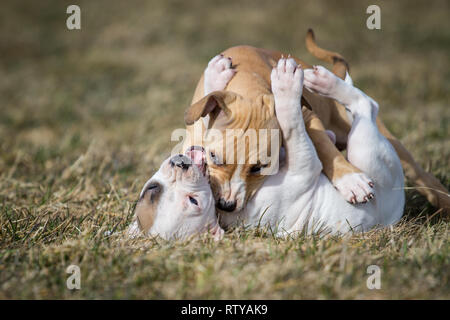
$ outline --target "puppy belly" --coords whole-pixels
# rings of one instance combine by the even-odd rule
[[[351,204],[346,201],[330,182],[327,177],[321,174],[315,194],[313,209],[311,216],[308,222],[308,229],[315,232],[320,231],[334,234],[341,233],[346,233],[352,231],[367,231],[377,224],[382,222],[377,219],[376,210],[376,206],[374,202],[370,202],[362,204]]]

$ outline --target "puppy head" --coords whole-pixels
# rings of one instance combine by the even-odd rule
[[[202,148],[192,148],[183,155],[176,155],[165,160],[158,171],[146,182],[142,190],[135,210],[136,220],[140,230],[146,235],[159,236],[167,240],[176,239],[185,239],[193,235],[209,230],[213,233],[216,238],[220,238],[223,234],[223,230],[219,228],[215,210],[215,203],[208,180],[205,159],[205,154]]]
[[[279,154],[281,143],[281,136],[278,123],[276,119],[273,95],[261,95],[255,100],[248,100],[230,91],[217,91],[210,94],[191,106],[185,113],[185,121],[187,125],[191,125],[202,117],[209,117],[207,130],[202,143],[206,150],[211,184],[216,202],[217,208],[220,212],[237,212],[242,210],[247,201],[260,187],[268,175],[276,173],[278,168]]]

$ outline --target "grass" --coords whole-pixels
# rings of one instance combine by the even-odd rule
[[[170,243],[155,239],[126,239],[121,235],[131,220],[133,207],[141,186],[167,156],[175,143],[170,141],[171,130],[183,127],[183,110],[188,106],[197,80],[209,58],[231,45],[246,44],[289,51],[313,63],[319,63],[306,52],[303,41],[307,27],[314,27],[319,44],[341,53],[349,60],[354,83],[379,102],[383,120],[413,154],[419,163],[450,187],[449,92],[450,78],[448,54],[450,47],[449,5],[447,1],[422,2],[418,1],[381,2],[382,30],[370,31],[365,26],[367,1],[324,2],[256,1],[136,1],[131,5],[121,1],[78,1],[82,14],[82,31],[68,31],[65,26],[67,1],[8,1],[3,3],[0,17],[0,299],[119,298],[159,299],[174,298],[287,299],[310,298],[417,299],[450,298],[450,273],[449,218],[435,211],[415,189],[405,189],[407,199],[404,219],[394,227],[346,237],[321,239],[310,235],[284,240],[273,238],[269,232],[239,229],[228,233],[220,244],[206,238],[179,243]],[[65,269],[73,263],[81,267],[81,290],[67,290]],[[381,268],[381,290],[370,290],[366,288],[367,267],[373,263]]]

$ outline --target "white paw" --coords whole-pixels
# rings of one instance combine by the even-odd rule
[[[224,90],[226,86],[236,72],[236,70],[232,68],[232,61],[231,57],[226,57],[222,54],[220,54],[211,59],[204,73],[204,83],[205,95],[206,95],[214,91]]]
[[[334,183],[334,185],[336,188],[348,202],[355,204],[356,203],[364,203],[371,200],[375,197],[374,190],[373,188],[374,184],[365,174],[361,173],[352,173],[343,176]]]
[[[294,59],[290,58],[286,59],[282,57],[278,62],[277,66],[272,69],[271,78],[272,92],[276,101],[279,100],[291,100],[300,101],[302,93],[303,81],[303,71],[300,65],[297,65]]]
[[[318,93],[325,96],[330,96],[334,95],[339,79],[331,72],[325,68],[321,66],[314,66],[313,69],[306,69],[304,72],[304,83],[305,87],[311,91]]]

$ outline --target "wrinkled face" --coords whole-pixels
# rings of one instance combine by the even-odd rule
[[[270,133],[265,137],[260,137],[260,130],[252,127],[242,129],[234,125],[230,125],[226,131],[222,131],[223,139],[217,139],[212,143],[205,144],[210,175],[210,181],[218,210],[228,212],[238,212],[242,210],[247,202],[262,185],[266,177],[272,173],[277,168],[279,147],[271,151],[272,147],[277,145],[278,139],[272,146]],[[263,145],[259,140],[267,138],[267,142]]]
[[[141,192],[136,208],[136,219],[140,230],[146,235],[159,236],[167,240],[176,239],[185,239],[193,235],[210,230],[218,231],[218,225],[215,210],[215,203],[208,180],[205,159],[205,154],[203,149],[190,149],[183,155],[177,155],[165,160],[156,174],[146,182]]]
[[[229,92],[223,92],[226,98],[218,97],[213,99],[223,99],[218,102],[207,97],[189,109],[186,115],[190,116],[189,111],[195,112],[203,117],[209,114],[208,127],[202,143],[206,151],[211,185],[219,212],[238,212],[242,210],[250,197],[254,195],[261,186],[267,176],[276,173],[278,169],[279,153],[281,142],[281,135],[274,111],[273,97],[265,95],[254,101],[250,101]],[[220,106],[221,110],[217,110]]]

